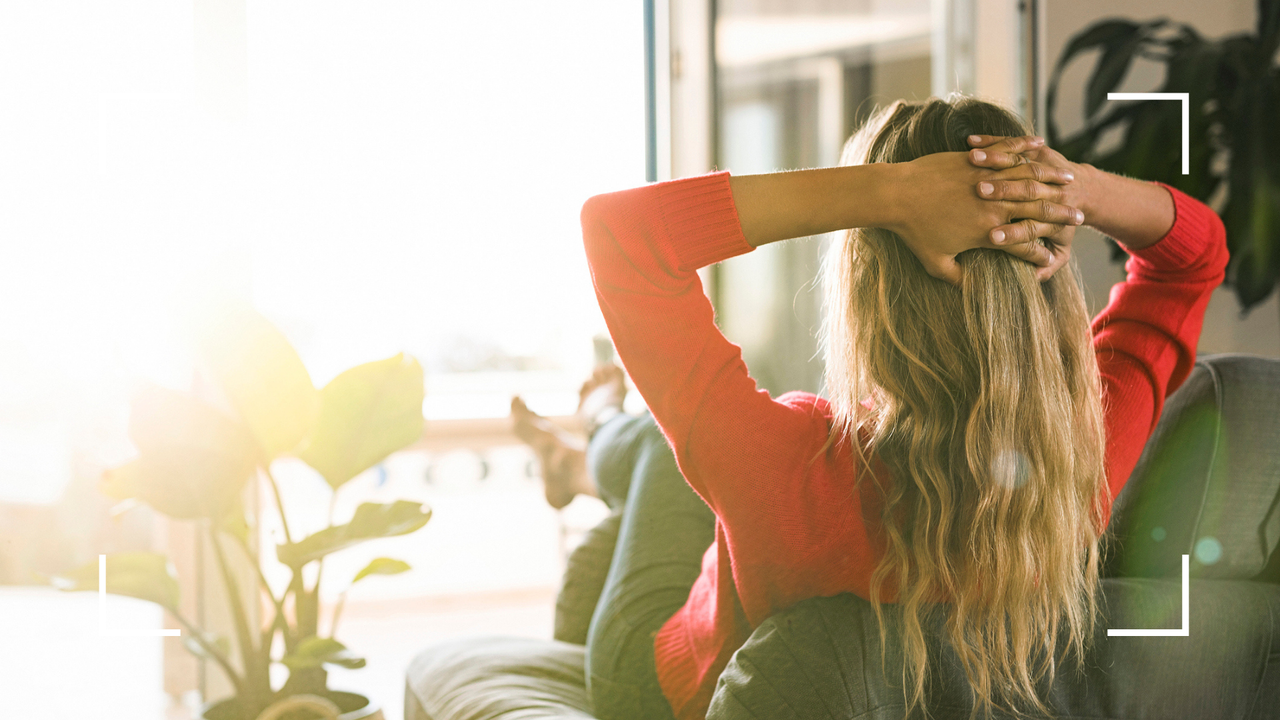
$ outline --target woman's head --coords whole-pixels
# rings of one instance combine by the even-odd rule
[[[1103,438],[1098,373],[1091,346],[1086,307],[1070,264],[1044,283],[1036,281],[1034,266],[999,250],[974,249],[957,257],[964,275],[957,286],[931,277],[897,235],[883,229],[854,229],[831,247],[826,263],[827,320],[825,342],[828,389],[841,433],[864,436],[893,479],[884,490],[885,555],[872,584],[898,596],[903,610],[903,637],[914,702],[922,700],[926,657],[921,621],[941,598],[950,603],[946,626],[981,704],[1035,704],[1035,684],[1052,669],[1061,634],[1078,651],[1092,626],[1103,481]],[[967,150],[968,135],[1025,135],[1029,130],[1015,115],[995,105],[969,98],[896,104],[875,115],[847,144],[842,164],[905,162],[930,153]]]

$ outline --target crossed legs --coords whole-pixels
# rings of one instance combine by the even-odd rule
[[[631,416],[621,413],[621,370],[599,372],[583,387],[582,400],[611,393],[617,403],[605,403],[606,410],[583,418],[586,427],[596,426],[585,449],[577,449],[572,439],[537,425],[538,417],[513,400],[513,412],[521,438],[529,437],[543,464],[548,502],[560,507],[581,491],[600,497],[623,518],[608,575],[588,630],[586,664],[588,689],[596,716],[602,720],[674,718],[658,684],[654,659],[654,638],[662,626],[686,601],[701,568],[702,557],[714,538],[715,515],[685,482],[664,436],[650,415]]]

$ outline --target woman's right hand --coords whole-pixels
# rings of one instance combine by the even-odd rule
[[[1079,209],[1084,215],[1084,222],[1089,222],[1089,211],[1087,207],[1088,179],[1087,167],[1069,161],[1059,153],[1045,145],[1043,139],[1033,136],[1009,137],[974,135],[967,138],[974,149],[969,151],[970,164],[997,172],[977,185],[978,194],[985,199],[996,201],[1033,202],[1037,201],[1065,205]],[[991,232],[1003,235],[1008,242],[1023,243],[1038,239],[1043,240],[1053,253],[1054,261],[1037,272],[1037,278],[1046,280],[1069,261],[1076,226],[1049,226],[1031,219],[1022,219],[1017,222],[996,228]],[[1070,177],[1070,182],[1058,184],[1046,183],[1046,170],[1058,173],[1052,177]]]
[[[967,139],[974,149],[969,151],[970,161],[974,166],[996,171],[987,181],[991,186],[989,193],[980,187],[978,193],[987,199],[1022,202],[1044,200],[1086,210],[1087,190],[1085,166],[1070,161],[1044,143],[1043,139],[1035,136],[1012,137],[973,135]],[[1067,183],[1056,182],[1059,177],[1071,178]],[[1045,175],[1046,170],[1055,171],[1052,176]]]
[[[980,248],[999,249],[1038,266],[1037,277],[1045,279],[1066,262],[1037,238],[1061,235],[1083,221],[1083,214],[1070,205],[1040,198],[1021,201],[1013,199],[997,200],[982,196],[977,189],[980,184],[1009,174],[974,166],[968,153],[944,152],[922,156],[909,162],[879,166],[892,175],[895,223],[884,226],[897,233],[931,276],[957,284],[963,275],[955,257],[969,249]],[[1054,168],[1037,165],[1032,169],[1025,165],[1021,173],[1035,172],[1034,183],[1055,187],[1073,182],[1069,174]],[[1008,227],[1016,221],[1027,223],[1028,235],[996,234],[995,229]]]

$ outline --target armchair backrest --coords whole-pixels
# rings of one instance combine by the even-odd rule
[[[1260,574],[1280,541],[1280,360],[1235,354],[1201,357],[1183,386],[1168,398],[1160,419],[1115,506],[1109,528],[1110,541],[1105,575],[1118,577],[1179,578],[1181,573],[1181,554],[1190,554],[1193,577],[1247,580]]]

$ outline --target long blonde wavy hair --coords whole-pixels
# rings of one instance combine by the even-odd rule
[[[881,487],[884,554],[870,584],[883,638],[882,597],[900,603],[907,711],[924,704],[928,664],[926,617],[945,612],[944,633],[957,654],[975,695],[975,714],[998,707],[1015,712],[1046,709],[1036,690],[1068,653],[1081,660],[1096,619],[1100,521],[1105,515],[1104,443],[1099,374],[1092,348],[1086,305],[1070,264],[1042,283],[1030,264],[997,250],[974,249],[958,257],[964,277],[958,286],[930,277],[898,235],[880,228],[853,229],[832,245],[825,264],[826,322],[824,333],[827,390],[835,413],[833,435],[854,438],[869,480],[872,455],[884,464],[890,480]],[[1030,130],[1010,111],[974,98],[897,103],[875,115],[848,142],[841,164],[904,162],[939,151],[966,151],[969,134],[1017,136]]]

